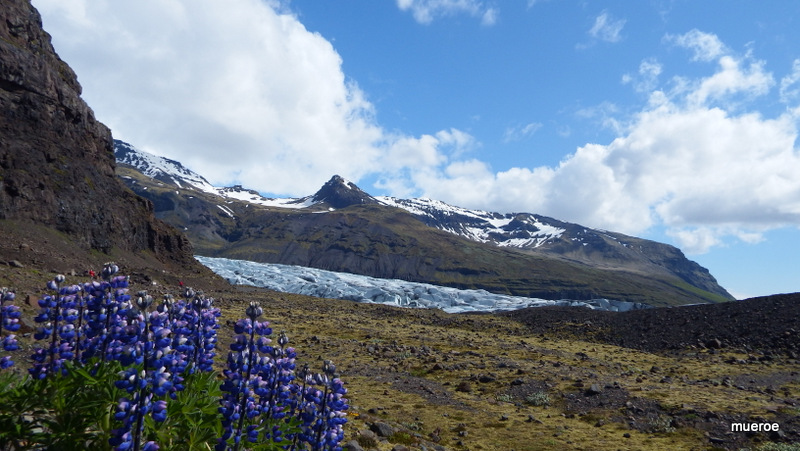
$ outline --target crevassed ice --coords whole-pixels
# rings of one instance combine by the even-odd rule
[[[646,307],[641,304],[605,299],[597,299],[588,301],[566,300],[548,300],[497,294],[482,290],[465,290],[394,279],[383,279],[347,273],[329,271],[299,266],[259,263],[249,261],[195,256],[197,260],[233,284],[258,286],[276,291],[368,303],[375,303],[414,308],[439,308],[449,313],[502,311],[530,307],[553,306],[551,305],[582,307],[610,311],[624,311]]]

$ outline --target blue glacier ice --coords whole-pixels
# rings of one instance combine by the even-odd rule
[[[313,296],[323,298],[342,299],[365,303],[374,303],[413,308],[437,308],[449,313],[504,311],[529,307],[558,306],[583,307],[608,311],[625,311],[648,307],[644,304],[604,299],[582,300],[548,300],[491,293],[484,290],[466,290],[395,279],[384,279],[347,273],[336,272],[306,267],[278,264],[258,263],[249,261],[196,256],[197,260],[232,284],[261,287],[276,291]]]

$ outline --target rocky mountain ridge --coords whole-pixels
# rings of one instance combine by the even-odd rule
[[[468,288],[481,288],[515,295],[557,299],[561,298],[588,299],[602,297],[633,302],[650,302],[657,305],[720,301],[733,299],[704,268],[687,259],[676,247],[624,235],[593,229],[529,213],[493,213],[459,208],[431,199],[402,199],[372,196],[343,178],[335,175],[313,195],[290,199],[267,198],[240,186],[217,188],[210,185],[206,180],[173,161],[151,155],[142,158],[133,146],[117,141],[116,150],[121,175],[132,190],[154,202],[157,216],[185,230],[201,255],[306,266],[378,277],[397,278]],[[139,169],[138,161],[150,161],[148,167]]]

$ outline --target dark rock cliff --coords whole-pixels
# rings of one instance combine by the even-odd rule
[[[377,200],[362,190],[356,185],[337,175],[335,175],[327,182],[313,195],[312,200],[318,203],[324,203],[333,208],[344,208],[353,205],[379,204]]]
[[[124,188],[115,176],[115,163],[111,134],[108,128],[96,120],[91,109],[80,97],[81,87],[74,72],[55,52],[49,35],[43,29],[40,15],[28,0],[3,0],[0,4],[0,139],[0,220],[15,220],[48,226],[66,234],[85,248],[108,252],[114,247],[127,251],[151,251],[161,260],[191,262],[191,245],[183,235],[154,217],[152,204]]]

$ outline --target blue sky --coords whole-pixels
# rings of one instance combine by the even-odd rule
[[[84,89],[83,96],[115,136],[147,151],[179,160],[218,185],[242,184],[272,196],[300,196],[312,193],[334,173],[347,177],[372,194],[434,198],[464,207],[506,212],[525,211],[674,244],[705,267],[737,298],[800,290],[796,258],[800,250],[800,159],[797,140],[800,109],[800,9],[787,8],[787,2],[705,1],[436,0],[290,1],[238,0],[33,0],[60,56],[74,68]]]

